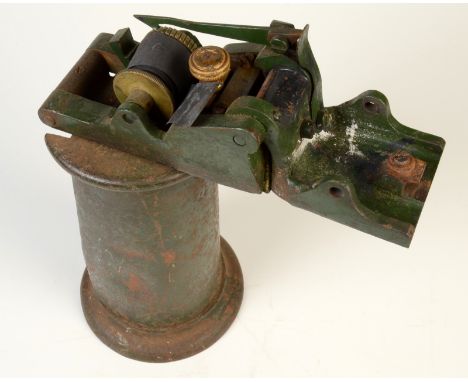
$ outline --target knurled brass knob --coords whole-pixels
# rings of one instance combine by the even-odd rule
[[[175,39],[182,43],[184,45],[192,52],[196,49],[201,46],[200,42],[196,38],[194,35],[187,31],[178,30],[173,28],[167,27],[159,27],[157,31]]]
[[[228,75],[230,70],[230,57],[228,52],[222,48],[214,46],[204,46],[206,47],[201,47],[193,51],[189,59],[189,68],[192,75],[201,82],[224,82]]]

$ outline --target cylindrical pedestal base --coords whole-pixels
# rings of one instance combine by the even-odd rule
[[[220,293],[215,302],[197,317],[187,322],[162,328],[139,325],[113,313],[100,302],[93,292],[93,288],[86,269],[83,276],[81,287],[81,296],[83,310],[88,323],[95,334],[108,346],[117,352],[130,358],[150,362],[167,362],[189,357],[209,347],[221,337],[229,327],[236,316],[242,300],[243,286],[241,268],[233,251],[225,240],[221,238],[221,252],[224,269],[223,286]]]
[[[86,269],[81,286],[82,305],[87,320],[94,333],[108,346],[124,356],[147,362],[167,362],[191,356],[213,344],[230,326],[240,307],[243,291],[242,273],[234,252],[219,234],[218,193],[216,184],[78,137],[69,138],[47,135],[46,142],[53,156],[62,167],[72,175]]]

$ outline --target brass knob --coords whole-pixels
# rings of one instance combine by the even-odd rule
[[[229,74],[230,68],[230,57],[228,52],[222,48],[214,46],[207,46],[201,47],[193,51],[189,59],[189,68],[192,75],[201,82],[224,82]]]

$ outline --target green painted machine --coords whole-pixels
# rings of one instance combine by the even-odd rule
[[[257,193],[272,191],[293,205],[300,207],[401,245],[409,246],[444,146],[444,139],[403,126],[392,116],[386,96],[376,91],[367,91],[340,106],[323,107],[320,72],[307,39],[308,27],[298,31],[292,24],[275,21],[268,27],[257,27],[190,22],[166,17],[135,16],[157,31],[162,23],[196,31],[246,41],[225,46],[231,60],[230,74],[220,92],[208,82],[192,82],[190,91],[175,101],[176,113],[167,121],[157,120],[137,101],[129,98],[119,103],[112,93],[112,78],[108,73],[118,73],[126,68],[138,48],[128,29],[119,30],[115,35],[103,34],[99,35],[72,71],[41,107],[40,116],[45,123],[78,136],[94,140],[139,156],[171,166],[181,171],[245,191]],[[97,94],[89,92],[97,84],[101,85]]]
[[[253,193],[273,192],[291,204],[403,246],[409,246],[444,147],[444,139],[402,125],[392,116],[386,96],[376,90],[367,91],[338,106],[324,107],[320,72],[308,41],[308,27],[297,29],[290,23],[274,21],[267,27],[204,23],[157,16],[135,16],[153,29],[140,43],[134,41],[129,28],[122,29],[113,35],[105,33],[99,35],[39,110],[40,119],[49,126],[73,134],[75,144],[65,143],[49,135],[47,141],[55,158],[74,175],[97,184],[96,177],[104,176],[106,187],[115,187],[117,174],[109,167],[97,173],[98,164],[82,158],[97,158],[93,153],[103,149],[109,155],[118,155],[120,163],[132,163],[120,176],[118,184],[127,182],[127,192],[139,189],[129,179],[142,159],[197,178]],[[155,354],[152,349],[162,345],[153,343],[144,355],[134,349],[130,352],[113,340],[114,332],[105,341],[118,351],[133,358],[156,361],[177,359],[195,353],[215,341],[216,336],[192,351],[174,351]],[[243,41],[223,47],[202,46],[192,31]],[[146,240],[142,232],[132,232],[133,236]],[[235,317],[242,294],[232,310]],[[130,155],[136,159],[122,159],[120,155]],[[87,232],[80,217],[82,235]],[[122,298],[131,300],[126,289]],[[100,299],[107,302],[103,288]],[[93,148],[97,144],[104,145],[105,149]],[[100,203],[108,197],[100,195]],[[128,290],[139,284],[135,281]]]

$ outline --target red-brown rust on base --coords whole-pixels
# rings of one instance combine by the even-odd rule
[[[221,254],[224,266],[224,278],[222,288],[215,302],[197,317],[187,322],[162,328],[152,327],[137,324],[115,314],[105,307],[95,295],[87,271],[85,271],[82,282],[81,289],[82,306],[89,325],[98,338],[115,351],[130,358],[148,362],[165,362],[177,360],[191,356],[207,348],[219,339],[231,325],[239,310],[243,294],[243,280],[240,266],[234,253],[225,240],[221,238]]]
[[[74,136],[69,138],[52,134],[45,134],[46,144],[52,155],[62,167],[72,175],[77,177],[87,183],[108,189],[123,190],[152,190],[170,186],[178,182],[188,179],[190,175],[177,171],[172,168],[134,156],[98,143]]]
[[[72,175],[83,249],[87,268],[82,285],[83,307],[87,319],[94,332],[111,348],[131,358],[154,362],[163,362],[181,358],[197,353],[215,342],[229,326],[237,313],[242,299],[242,276],[235,255],[226,243],[219,238],[218,188],[215,183],[185,174],[168,167],[77,137],[67,138],[47,134],[46,141],[53,156],[60,165]]]

